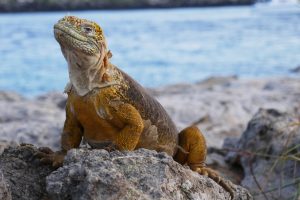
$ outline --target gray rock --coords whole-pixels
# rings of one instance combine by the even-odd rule
[[[8,148],[9,147],[16,147],[17,145],[17,143],[13,141],[0,140],[0,155],[3,153],[4,149]]]
[[[28,100],[30,99],[14,100],[10,100],[13,98],[3,98],[4,94],[0,100],[0,136],[1,140],[12,141],[19,143],[29,143],[40,146],[49,146],[55,149],[58,149],[60,137],[61,132],[65,118],[64,110],[61,109],[58,104],[63,102],[65,99],[64,95],[49,93],[48,98],[44,97],[40,97],[36,99]],[[7,97],[9,93],[6,93],[5,97]]]
[[[153,151],[142,149],[132,152],[122,152],[116,151],[110,153],[104,150],[73,149],[69,151],[64,163],[64,166],[55,171],[47,177],[47,190],[50,197],[54,199],[71,199],[76,200],[83,199],[87,200],[106,199],[201,199],[205,200],[212,199],[230,199],[229,193],[216,183],[210,179],[200,175],[184,167],[177,163],[165,153],[157,153]],[[249,193],[244,189],[238,186],[232,186],[237,193],[236,195],[238,199],[252,199]]]
[[[292,73],[300,73],[300,66],[297,67],[290,70]]]
[[[179,164],[166,154],[143,149],[131,152],[108,152],[104,150],[76,149],[69,151],[65,160],[64,166],[54,171],[50,167],[40,164],[38,160],[33,156],[36,152],[36,148],[30,145],[24,145],[26,146],[12,147],[7,148],[0,157],[0,195],[6,195],[5,199],[11,199],[9,195],[11,194],[12,199],[47,199],[64,200],[71,199],[75,200],[80,199],[88,200],[105,199],[201,199],[205,200],[216,199],[230,199],[229,193],[216,183],[209,178],[202,176]],[[253,199],[246,189],[232,184],[233,189],[235,190],[237,199],[245,200],[249,200]]]
[[[244,177],[241,183],[244,187],[248,188],[256,200],[265,199],[265,195],[270,199],[299,199],[300,167],[299,161],[300,149],[300,128],[299,119],[286,113],[283,113],[273,109],[260,109],[248,124],[247,128],[240,138],[233,147],[232,144],[227,142],[224,148],[232,151],[227,154],[227,160],[231,163],[241,165],[244,170]]]
[[[55,104],[58,108],[62,109],[66,109],[65,108],[67,97],[67,95],[63,93],[54,92],[51,92],[47,93],[43,95],[39,96],[36,98],[37,100],[42,102],[46,102],[50,104]]]
[[[24,100],[25,98],[19,94],[11,91],[0,91],[0,101],[9,101],[11,102]]]
[[[41,166],[38,161],[33,156],[36,151],[35,147],[29,146],[22,146],[18,147],[10,147],[5,150],[0,157],[0,168],[8,185],[8,191],[11,191],[11,195],[12,199],[17,200],[22,200],[26,199],[35,200],[40,200],[47,197],[45,186],[45,180],[46,176],[50,174],[52,170],[47,166]]]
[[[0,199],[3,200],[10,200],[12,199],[11,194],[11,192],[5,179],[2,171],[0,169]]]
[[[208,146],[212,147],[221,148],[225,138],[230,137],[239,137],[245,129],[247,124],[255,113],[261,108],[268,109],[276,109],[282,112],[288,112],[300,115],[300,106],[299,102],[300,96],[299,87],[300,83],[300,79],[290,78],[275,78],[253,79],[238,79],[235,77],[221,77],[217,78],[211,78],[196,84],[186,84],[162,87],[151,91],[168,112],[180,131],[191,124],[197,125],[202,131],[206,137]]]

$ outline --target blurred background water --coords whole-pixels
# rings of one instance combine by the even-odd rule
[[[6,14],[0,14],[0,90],[12,90],[28,96],[33,96],[53,90],[62,91],[68,80],[67,65],[53,36],[53,24],[67,14],[74,15],[96,21],[102,26],[106,35],[109,47],[113,54],[112,62],[132,76],[145,87],[156,87],[174,83],[189,82],[195,82],[211,76],[235,75],[247,77],[291,76],[290,69],[300,64],[300,7],[296,5],[275,6],[265,3],[252,6],[207,8],[162,9],[115,11],[97,11],[51,12]]]

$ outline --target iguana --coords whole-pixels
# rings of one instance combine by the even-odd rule
[[[56,39],[60,45],[62,52],[68,64],[70,82],[66,87],[65,91],[68,95],[66,106],[66,118],[61,138],[61,150],[56,152],[46,147],[40,149],[39,157],[41,158],[41,162],[51,164],[55,167],[61,166],[64,158],[68,150],[79,147],[83,138],[93,148],[100,148],[132,151],[139,148],[144,148],[166,153],[173,157],[176,162],[183,164],[187,164],[192,170],[209,177],[218,183],[233,196],[234,194],[231,188],[216,172],[205,165],[206,154],[207,150],[204,136],[196,126],[191,126],[179,132],[171,119],[160,103],[148,94],[145,89],[124,72],[109,62],[109,58],[113,55],[108,51],[107,44],[102,29],[94,22],[72,16],[66,16],[58,21],[54,26],[54,34]]]

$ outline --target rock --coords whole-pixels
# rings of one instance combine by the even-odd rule
[[[39,161],[33,156],[36,151],[35,147],[26,144],[26,146],[12,147],[6,149],[0,157],[0,171],[2,170],[4,178],[0,179],[0,192],[5,191],[9,191],[13,199],[56,199],[61,200],[66,199],[83,199],[87,200],[106,199],[201,199],[205,200],[216,199],[230,199],[229,193],[211,179],[200,175],[177,163],[165,153],[157,153],[153,151],[142,149],[131,152],[108,152],[104,150],[76,149],[69,151],[65,159],[63,167],[59,168],[55,171],[47,166],[39,164]],[[246,189],[232,184],[233,189],[235,190],[237,199],[247,200],[253,199]],[[2,190],[2,182],[6,178],[6,190]]]
[[[8,101],[12,102],[24,100],[25,98],[22,96],[14,92],[10,91],[0,91],[0,101]]]
[[[168,112],[180,130],[192,124],[197,125],[203,132],[207,140],[208,146],[212,147],[221,148],[225,137],[239,137],[252,117],[260,108],[269,109],[276,109],[282,112],[288,112],[300,115],[300,106],[299,102],[300,96],[299,87],[300,83],[300,79],[286,78],[250,79],[238,79],[235,77],[215,77],[196,84],[186,84],[162,87],[150,91],[159,101]]]
[[[11,192],[8,186],[7,182],[4,177],[3,173],[0,169],[0,199],[3,200],[10,200],[12,199],[11,195]]]
[[[260,109],[251,120],[248,124],[247,128],[242,135],[239,140],[232,146],[233,141],[225,143],[224,148],[229,150],[226,160],[233,164],[242,166],[244,173],[244,177],[241,183],[241,185],[249,189],[256,200],[265,199],[266,195],[270,200],[275,198],[284,200],[291,199],[299,199],[299,189],[300,167],[299,163],[300,155],[300,124],[299,119],[286,113],[280,112],[274,109]]]
[[[0,168],[8,185],[8,191],[11,191],[11,195],[12,199],[17,200],[22,199],[39,200],[47,197],[45,186],[45,182],[46,176],[50,174],[52,170],[47,166],[41,166],[38,161],[33,156],[36,151],[35,147],[29,146],[22,146],[18,147],[10,147],[5,150],[0,157]],[[1,180],[0,183],[1,186]]]
[[[17,145],[17,143],[13,141],[0,140],[0,156],[3,152],[4,150],[5,149],[11,146],[14,147],[18,146]]]
[[[54,104],[59,108],[64,110],[65,108],[67,97],[67,95],[63,93],[53,92],[49,92],[49,93],[39,96],[36,98],[37,100],[42,102],[46,102],[50,104]]]
[[[300,73],[300,66],[299,66],[295,68],[290,70],[292,73]]]
[[[47,190],[50,197],[54,199],[145,199],[229,199],[229,193],[225,192],[221,187],[209,178],[201,176],[177,163],[165,153],[157,153],[153,151],[142,149],[132,152],[122,152],[116,151],[110,153],[104,150],[73,149],[68,153],[63,166],[47,177]],[[252,199],[248,192],[239,186],[233,186],[237,194],[240,199]]]
[[[203,87],[211,88],[215,86],[216,85],[220,85],[226,87],[226,86],[230,86],[232,82],[238,80],[238,77],[236,76],[230,76],[226,77],[219,76],[215,77],[210,77],[204,80],[197,83],[198,84],[202,86]]]
[[[58,0],[45,1],[33,0],[17,0],[13,1],[9,0],[2,0],[0,3],[0,12],[28,11],[34,11],[57,10],[69,10],[104,9],[112,9],[147,8],[161,8],[182,7],[205,6],[213,6],[236,5],[248,5],[256,3],[254,0],[216,0],[212,1],[208,0],[195,0],[191,1],[179,0],[165,0],[161,1],[155,0],[133,0],[113,1],[97,0],[99,1],[90,0],[80,1]]]
[[[34,144],[40,146],[49,146],[55,149],[58,149],[60,142],[60,135],[63,125],[65,119],[65,115],[64,110],[60,108],[58,104],[63,102],[66,98],[61,95],[56,95],[49,93],[48,98],[44,97],[40,97],[32,100],[26,99],[12,101],[11,98],[0,98],[0,136],[1,140],[12,141],[19,143],[29,143]]]

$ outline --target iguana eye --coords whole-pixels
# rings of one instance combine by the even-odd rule
[[[84,27],[83,28],[84,32],[87,34],[89,34],[93,32],[93,28],[86,26]]]

